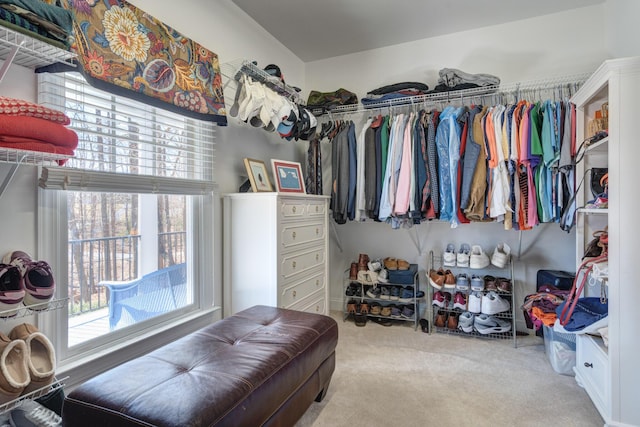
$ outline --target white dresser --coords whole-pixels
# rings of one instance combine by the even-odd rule
[[[287,195],[275,193],[236,193],[226,195],[223,200],[224,219],[223,226],[224,287],[223,291],[224,315],[228,316],[249,307],[259,304],[324,314],[328,314],[329,307],[328,282],[328,196],[302,195]]]

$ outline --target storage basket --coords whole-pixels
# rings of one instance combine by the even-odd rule
[[[576,361],[576,335],[571,333],[563,333],[555,331],[552,327],[544,325],[544,335],[545,351],[552,367],[557,373],[564,375],[575,376],[574,369]]]

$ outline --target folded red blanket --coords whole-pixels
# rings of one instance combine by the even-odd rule
[[[40,118],[64,125],[70,124],[70,119],[63,112],[52,109],[24,100],[1,96],[0,97],[0,114],[8,116],[27,116]]]
[[[56,154],[70,156],[74,156],[74,150],[72,149],[57,146],[48,142],[39,140],[20,137],[0,136],[0,147],[11,148],[11,149],[32,151]]]
[[[78,146],[78,135],[72,130],[67,128],[61,124],[57,124],[47,120],[33,117],[19,116],[2,116],[0,119],[0,135],[11,137],[19,137],[37,140],[55,145],[55,146],[73,151]]]

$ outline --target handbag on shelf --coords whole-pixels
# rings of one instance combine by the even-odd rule
[[[590,189],[594,197],[605,196],[605,198],[608,194],[608,168],[595,168],[591,168]]]
[[[603,255],[607,256],[608,250],[608,234],[607,227],[604,228],[606,229],[597,231],[592,234],[593,238],[587,245],[582,259],[599,257]]]

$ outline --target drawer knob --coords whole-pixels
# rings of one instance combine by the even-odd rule
[[[316,286],[319,286],[320,282],[318,278],[316,281]]]
[[[315,211],[318,212],[319,210],[319,206],[315,206]]]
[[[317,262],[319,259],[319,254],[316,254],[315,258]]]
[[[294,205],[292,208],[292,212],[296,213],[294,212],[296,212],[296,208]]]
[[[593,368],[593,364],[588,362],[584,362],[584,366],[587,368]]]
[[[296,293],[295,289],[292,293],[292,295],[295,299],[296,295]]]
[[[316,235],[320,234],[319,233],[319,229],[317,227],[315,231]]]
[[[296,237],[296,232],[294,232],[296,231],[292,232],[292,238],[295,239]]]
[[[316,306],[316,312],[319,312],[319,306]]]
[[[294,260],[292,263],[292,268],[296,269],[294,268],[296,268],[296,263]]]

